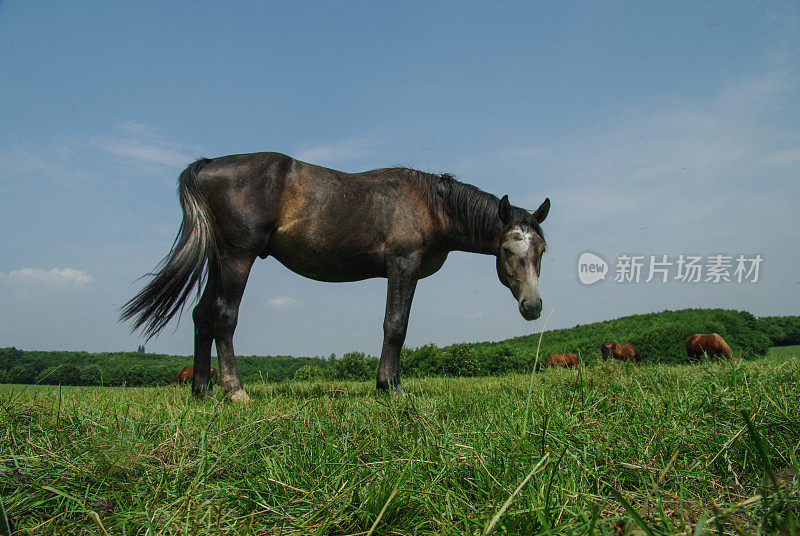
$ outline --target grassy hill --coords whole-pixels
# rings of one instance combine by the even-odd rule
[[[570,352],[580,353],[586,360],[600,355],[599,347],[605,341],[631,342],[637,347],[644,361],[655,362],[686,362],[685,341],[691,334],[718,332],[730,345],[735,355],[746,357],[764,355],[772,343],[757,319],[749,312],[720,309],[684,309],[684,310],[635,315],[563,329],[546,331],[542,339],[542,354]],[[504,345],[516,350],[535,348],[539,338],[538,333],[494,343],[480,343],[473,346],[477,349],[486,349]]]
[[[772,342],[765,331],[765,325],[748,312],[719,309],[687,309],[682,310],[628,316],[616,319],[544,332],[541,345],[540,364],[552,353],[572,352],[580,355],[585,361],[599,359],[600,353],[599,346],[606,341],[631,342],[636,346],[646,363],[687,363],[685,340],[694,333],[719,333],[730,344],[735,356],[747,358],[765,355]],[[539,334],[535,333],[502,341],[452,345],[441,349],[431,345],[405,350],[401,362],[401,372],[406,375],[479,375],[530,370],[534,363]],[[799,317],[771,317],[775,319],[795,319]]]

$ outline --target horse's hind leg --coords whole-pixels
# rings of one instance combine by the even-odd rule
[[[200,300],[194,309],[192,314],[194,323],[194,375],[192,381],[192,395],[200,398],[213,395],[211,379],[211,346],[213,341],[214,309],[214,274],[209,273],[208,280]]]
[[[232,341],[233,335],[237,324],[239,307],[250,270],[256,257],[240,253],[233,256],[221,256],[219,270],[219,277],[215,283],[215,288],[213,336],[216,343],[220,372],[220,383],[226,395],[233,400],[249,401],[249,397],[246,393],[238,373]]]

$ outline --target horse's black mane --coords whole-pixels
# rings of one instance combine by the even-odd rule
[[[458,181],[454,176],[448,173],[432,174],[409,168],[394,168],[404,170],[421,188],[425,196],[429,201],[442,208],[456,223],[461,225],[463,231],[470,235],[473,239],[494,237],[499,226],[499,198],[472,185]],[[543,230],[529,211],[512,205],[512,219],[505,225],[506,229],[519,225],[529,226],[544,239]]]

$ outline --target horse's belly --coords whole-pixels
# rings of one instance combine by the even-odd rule
[[[298,243],[284,245],[278,236],[270,242],[269,254],[295,273],[314,280],[326,282],[340,282],[355,281],[377,277],[386,277],[385,264],[378,253],[352,250],[334,245]]]
[[[294,262],[294,259],[288,259],[276,255],[272,255],[282,264],[294,272],[307,278],[324,282],[344,282],[357,281],[377,277],[385,277],[385,270],[379,270],[374,267],[367,264],[355,263],[338,264],[315,262],[311,263],[307,262]]]

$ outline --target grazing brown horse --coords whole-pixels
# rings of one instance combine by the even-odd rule
[[[561,354],[550,354],[546,364],[550,367],[560,366],[565,367],[573,367],[578,365],[578,356],[573,353],[565,353]]]
[[[399,355],[405,338],[410,308],[417,281],[438,271],[452,250],[495,255],[499,281],[510,289],[525,320],[538,319],[542,308],[538,280],[545,243],[540,225],[549,213],[549,198],[533,213],[511,205],[506,195],[501,199],[446,175],[435,175],[405,168],[387,168],[351,174],[305,163],[279,153],[258,153],[197,160],[183,171],[177,183],[184,218],[172,249],[157,268],[152,280],[122,308],[122,320],[133,319],[134,329],[142,327],[149,338],[157,334],[182,307],[195,286],[201,286],[207,273],[205,288],[192,316],[195,324],[193,395],[202,396],[211,389],[209,384],[211,343],[216,341],[222,388],[232,400],[248,400],[238,373],[232,342],[240,303],[251,267],[256,258],[272,256],[296,273],[318,281],[343,282],[384,276],[388,281],[383,344],[377,376],[378,389],[400,388]]]
[[[192,366],[187,366],[182,369],[175,377],[172,382],[173,385],[177,384],[184,385],[193,380],[194,371]],[[217,380],[217,372],[215,368],[211,366],[210,373],[210,383],[214,384]]]
[[[620,343],[613,341],[607,341],[600,346],[602,356],[606,359],[612,357],[619,360],[640,362],[641,357],[632,343]]]
[[[717,333],[709,334],[695,334],[689,337],[686,342],[686,348],[688,357],[693,359],[702,357],[704,353],[710,357],[723,355],[730,359],[732,358],[732,353],[730,348],[724,339]]]

